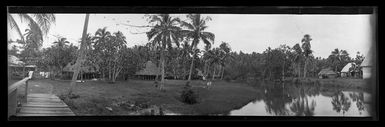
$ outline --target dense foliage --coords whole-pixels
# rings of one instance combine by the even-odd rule
[[[113,32],[108,31],[106,27],[98,29],[94,34],[88,34],[85,42],[85,58],[82,66],[91,66],[100,74],[99,78],[114,82],[118,79],[127,79],[134,76],[136,72],[144,68],[144,64],[148,61],[151,61],[162,70],[162,75],[161,80],[166,79],[178,79],[182,80],[197,79],[204,77],[208,79],[243,80],[254,80],[258,79],[273,80],[281,80],[287,77],[315,77],[321,69],[330,68],[336,71],[340,71],[348,63],[353,62],[359,65],[365,57],[357,51],[356,58],[350,58],[348,51],[337,49],[333,50],[328,58],[315,57],[312,53],[311,46],[311,42],[312,38],[307,34],[303,36],[301,42],[294,45],[281,45],[275,48],[267,47],[266,50],[260,53],[254,52],[250,53],[238,52],[232,51],[228,42],[223,42],[217,47],[213,47],[215,34],[205,31],[207,27],[206,22],[212,19],[209,17],[203,18],[198,14],[192,14],[186,16],[188,20],[182,21],[178,18],[165,14],[148,16],[149,22],[151,28],[146,34],[149,40],[146,44],[129,47],[127,45],[126,38],[121,31]],[[27,30],[25,35],[26,41],[17,41],[22,45],[21,52],[14,46],[10,51],[10,53],[22,58],[22,60],[33,58],[38,66],[39,70],[55,72],[59,77],[65,66],[76,61],[77,55],[79,49],[64,38],[58,38],[51,47],[40,49],[41,43],[41,34],[31,25],[31,29]],[[205,45],[203,49],[197,48],[200,41]]]

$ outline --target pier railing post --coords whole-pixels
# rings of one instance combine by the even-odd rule
[[[27,103],[28,99],[27,100],[28,92],[28,81],[30,80],[27,80],[25,86],[25,96],[24,100],[25,98],[25,103]]]

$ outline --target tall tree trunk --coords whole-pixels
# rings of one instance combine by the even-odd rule
[[[225,67],[223,65],[222,67],[221,80],[223,80],[224,70],[225,72]]]
[[[162,49],[161,53],[161,57],[162,71],[161,81],[160,90],[163,90],[164,85],[165,81],[165,61],[164,56],[164,52]]]
[[[86,14],[84,27],[83,31],[81,44],[80,46],[80,50],[78,54],[80,57],[77,58],[75,65],[75,71],[73,75],[72,80],[70,84],[70,88],[68,93],[69,95],[72,94],[73,88],[75,85],[76,84],[76,80],[78,76],[80,69],[81,68],[79,68],[82,63],[81,63],[83,60],[84,54],[83,56],[84,48],[84,43],[85,45],[87,31],[89,18],[89,14]]]
[[[112,76],[111,75],[112,73],[111,68],[112,70],[111,65],[111,61],[109,61],[108,64],[108,72],[109,76],[108,80],[111,81],[112,77],[111,79]]]
[[[195,55],[195,52],[194,52],[192,57],[192,61],[191,62],[189,75],[188,80],[188,85],[191,80],[194,63],[195,56],[194,58]]]
[[[24,76],[21,78],[24,78],[26,73],[25,72],[25,64],[23,64],[23,71],[22,74],[23,72],[22,76]]]
[[[298,70],[298,77],[299,79],[301,75],[299,74],[301,74],[300,71],[301,68],[299,63],[297,68]]]
[[[306,73],[307,67],[306,69],[307,65],[307,59],[309,58],[305,58],[304,69],[304,78],[306,78]]]
[[[215,77],[215,71],[216,69],[214,64],[213,68],[212,81],[214,81]]]
[[[285,67],[285,59],[284,62],[282,72],[282,80],[286,79],[285,78],[285,71],[284,73]]]

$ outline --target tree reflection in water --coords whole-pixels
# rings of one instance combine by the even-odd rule
[[[351,102],[348,97],[347,97],[342,93],[343,92],[339,90],[332,98],[332,102],[331,102],[333,106],[333,110],[334,110],[338,113],[342,110],[343,115],[348,111],[351,105]]]
[[[304,97],[300,97],[296,99],[295,100],[290,107],[290,110],[295,114],[293,115],[300,116],[312,116],[314,115],[315,105],[316,107],[316,103],[313,99],[312,101],[310,105],[309,106],[308,99],[309,98]]]
[[[279,116],[283,116],[288,115],[288,110],[285,105],[287,103],[292,102],[292,99],[288,94],[283,88],[281,85],[272,85],[266,88],[265,96],[264,100],[266,105],[265,107],[267,112],[270,114],[276,115]]]
[[[365,110],[364,103],[364,96],[363,92],[359,92],[361,93],[351,93],[349,94],[350,98],[354,101],[352,102],[356,102],[356,105],[358,109],[360,115],[363,113],[361,112]]]

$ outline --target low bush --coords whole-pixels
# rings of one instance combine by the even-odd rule
[[[194,104],[198,102],[197,99],[198,101],[198,97],[196,93],[192,90],[191,86],[187,85],[183,88],[183,90],[181,94],[181,98],[184,103],[190,104]]]

